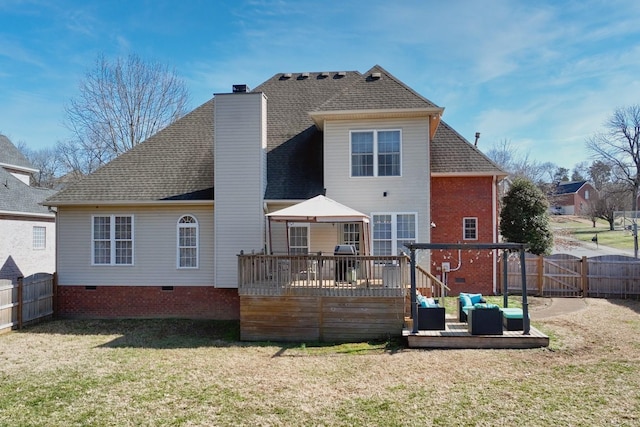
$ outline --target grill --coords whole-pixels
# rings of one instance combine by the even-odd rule
[[[356,281],[356,260],[349,257],[355,257],[356,253],[356,249],[354,245],[337,245],[334,249],[334,256],[340,256],[340,258],[336,259],[335,274],[335,282],[347,282],[352,283]]]

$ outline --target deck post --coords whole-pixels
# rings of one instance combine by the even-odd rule
[[[506,309],[508,306],[508,252],[504,249],[502,254],[503,260],[503,273],[502,277],[503,287],[502,291],[503,293],[503,304]]]
[[[524,246],[519,249],[520,255],[521,270],[522,284],[522,299],[523,321],[523,335],[530,335],[530,321],[528,313],[527,288],[527,284],[526,282],[527,278],[526,273],[525,254],[525,250]]]
[[[418,334],[418,318],[416,286],[416,259],[415,248],[411,247],[410,250],[410,263],[411,265],[410,270],[411,292],[411,306],[412,328],[412,334]]]

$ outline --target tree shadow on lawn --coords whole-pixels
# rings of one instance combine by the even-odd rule
[[[361,354],[376,352],[394,353],[404,348],[401,338],[355,343],[283,342],[264,341],[260,342],[240,342],[240,324],[238,320],[226,320],[152,319],[103,319],[95,320],[63,319],[55,320],[26,327],[16,333],[89,336],[116,336],[112,339],[96,347],[101,348],[131,348],[170,349],[216,347],[280,347],[273,357],[286,357],[325,353],[340,354]]]
[[[21,332],[50,334],[94,336],[114,335],[118,337],[98,346],[108,348],[143,348],[166,349],[210,347],[227,347],[233,345],[242,345],[239,341],[240,333],[239,321],[172,319],[120,319],[88,320],[64,319],[39,324],[25,328]]]

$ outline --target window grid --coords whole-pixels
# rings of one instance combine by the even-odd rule
[[[196,218],[191,215],[185,215],[180,218],[178,222],[178,234],[177,238],[178,242],[178,253],[177,268],[198,268],[198,223]]]
[[[383,256],[399,254],[402,250],[406,252],[405,244],[410,243],[415,243],[417,238],[417,214],[413,213],[386,213],[384,214],[374,214],[372,223],[373,245],[373,254]],[[396,248],[396,253],[392,252],[394,247]]]
[[[93,216],[93,265],[133,265],[133,216],[123,216],[111,215],[109,216]]]
[[[361,253],[360,252],[360,223],[348,223],[344,224],[343,223],[342,243],[355,246],[357,254]]]
[[[33,240],[32,244],[34,250],[41,250],[46,248],[46,227],[38,226],[33,226]]]
[[[351,176],[356,177],[393,176],[401,176],[401,130],[381,130],[379,131],[353,131],[350,133],[351,143]]]
[[[477,240],[477,218],[473,217],[463,218],[463,236],[464,240]]]
[[[289,247],[290,253],[294,255],[305,254],[309,253],[309,226],[291,226],[289,229]]]

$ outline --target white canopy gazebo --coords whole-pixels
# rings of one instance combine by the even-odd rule
[[[271,233],[271,221],[287,222],[287,252],[289,252],[289,231],[288,222],[294,222],[323,223],[354,223],[358,222],[363,224],[363,256],[369,253],[368,245],[369,227],[370,219],[367,215],[333,200],[322,195],[319,195],[315,197],[283,209],[266,214],[269,220],[269,246],[272,251]]]

